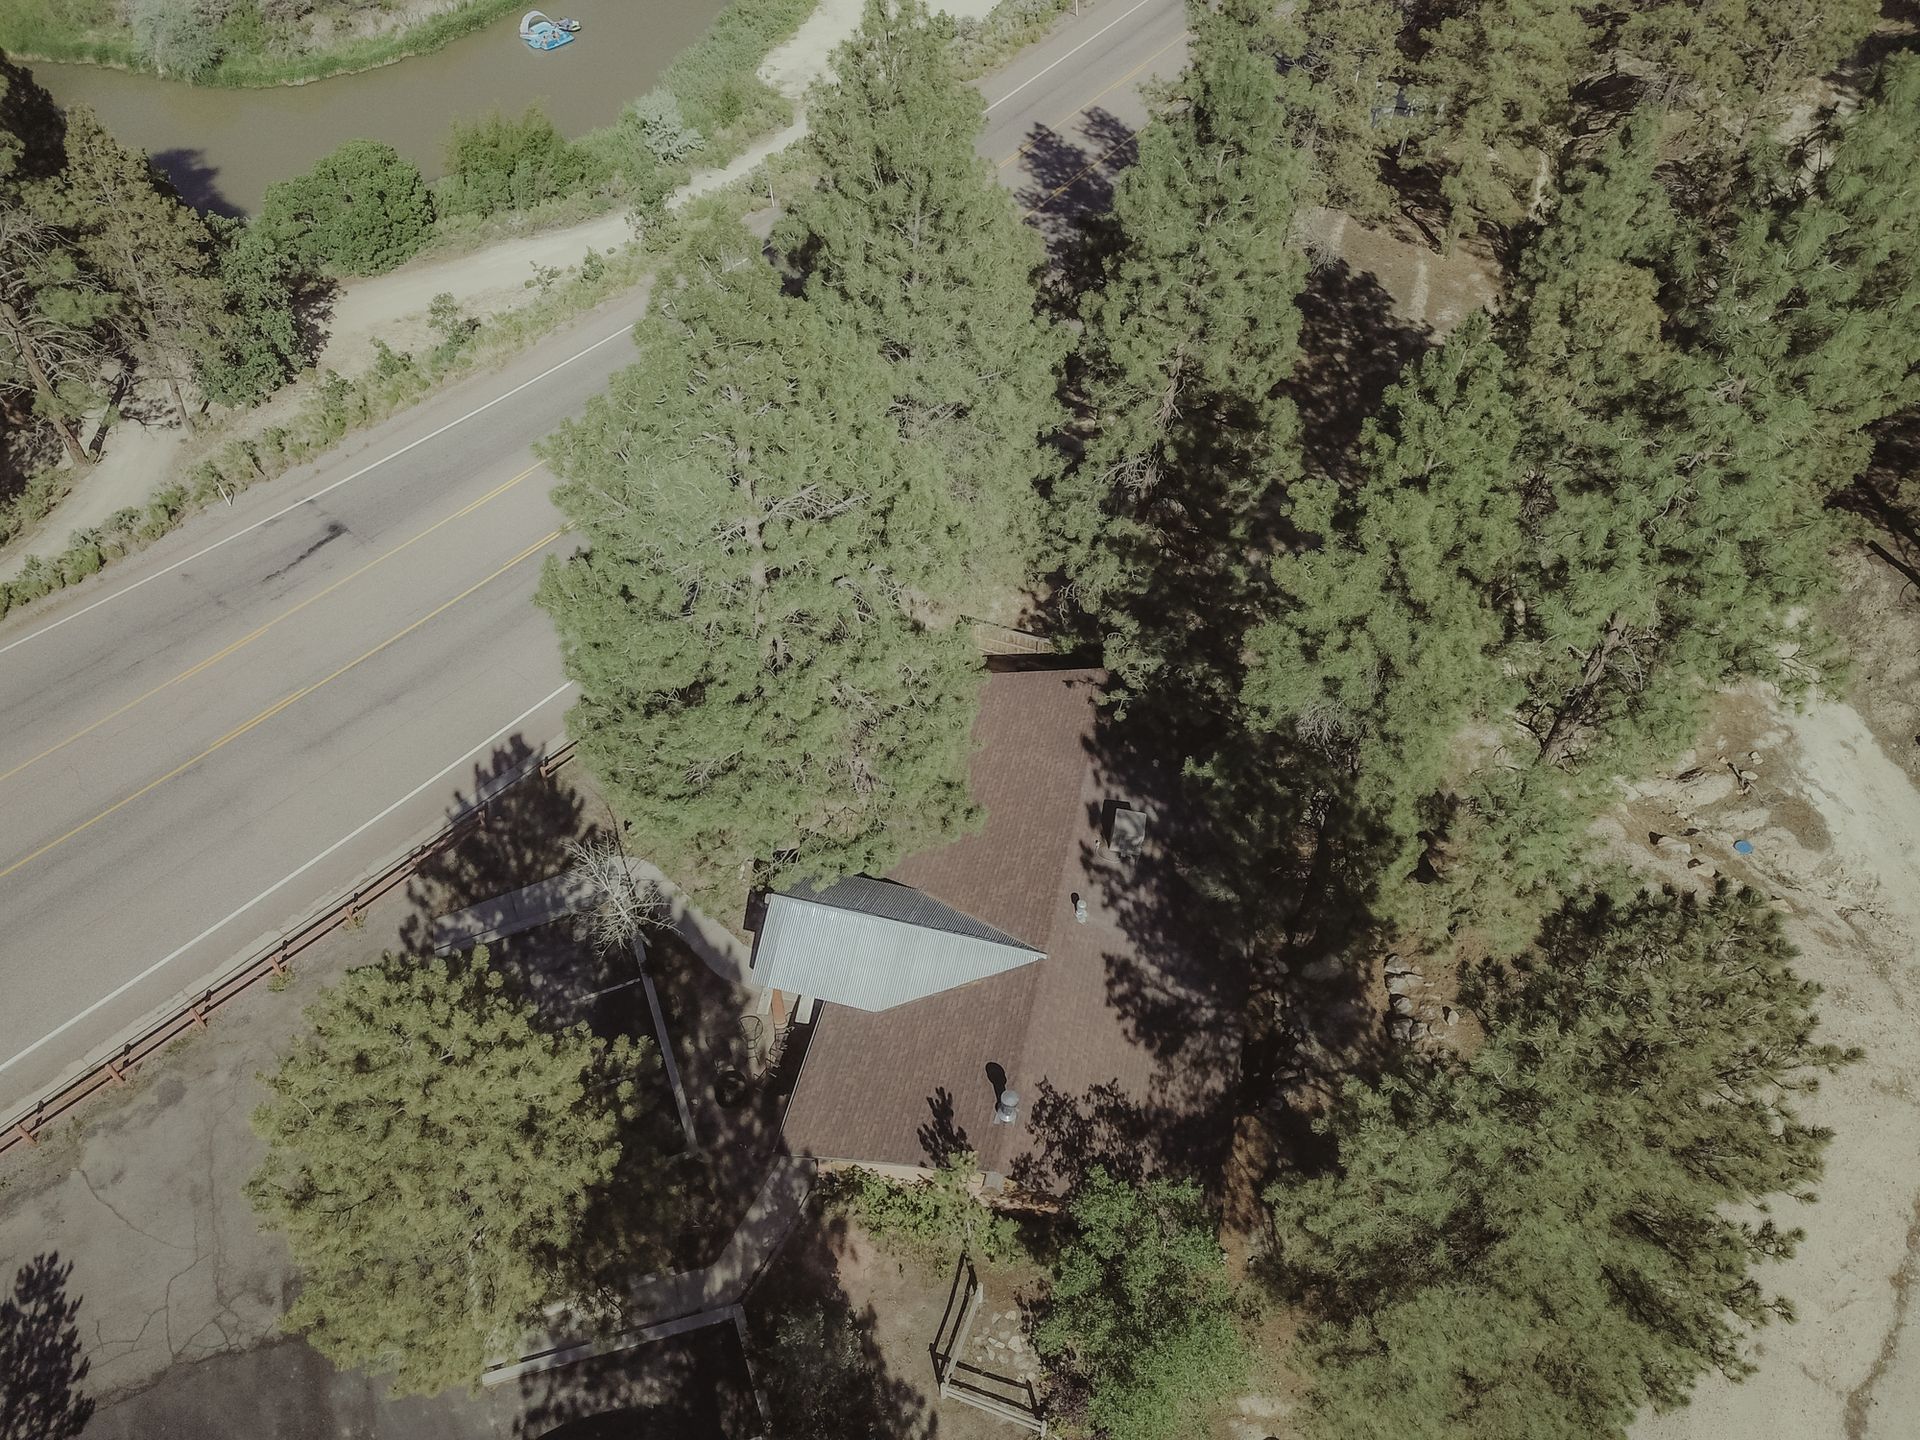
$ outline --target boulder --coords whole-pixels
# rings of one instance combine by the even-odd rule
[[[1388,975],[1385,983],[1387,991],[1392,995],[1399,996],[1410,994],[1424,984],[1422,977],[1409,972]]]
[[[1311,962],[1303,967],[1300,973],[1302,978],[1313,981],[1326,981],[1338,978],[1348,971],[1348,965],[1344,957],[1332,956]]]
[[[1398,1015],[1411,1015],[1414,1009],[1412,1000],[1409,996],[1402,994],[1395,994],[1390,997],[1389,1006],[1391,1013]]]

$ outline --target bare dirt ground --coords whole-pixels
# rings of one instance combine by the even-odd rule
[[[1769,1327],[1751,1343],[1757,1372],[1737,1386],[1715,1376],[1702,1382],[1689,1408],[1640,1422],[1635,1440],[1745,1440],[1759,1435],[1811,1440],[1910,1440],[1920,1413],[1920,1340],[1912,1305],[1920,1274],[1920,849],[1920,691],[1920,600],[1885,568],[1862,561],[1848,565],[1848,597],[1835,616],[1855,661],[1845,697],[1795,708],[1756,688],[1728,697],[1707,727],[1698,751],[1663,777],[1642,785],[1612,817],[1616,847],[1643,869],[1682,884],[1706,884],[1715,870],[1776,896],[1803,975],[1825,987],[1820,1009],[1826,1039],[1865,1048],[1865,1060],[1824,1083],[1802,1110],[1835,1133],[1818,1202],[1779,1218],[1808,1232],[1796,1257],[1759,1278],[1795,1304],[1799,1323]],[[1746,858],[1732,848],[1742,838],[1754,846]]]

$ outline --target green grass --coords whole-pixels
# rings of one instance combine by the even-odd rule
[[[460,8],[393,34],[354,40],[324,51],[286,51],[284,35],[267,26],[245,20],[228,23],[224,34],[233,48],[196,82],[205,86],[246,88],[293,84],[376,67],[440,48],[521,7],[520,0],[469,0]],[[139,70],[152,70],[137,52],[117,0],[0,0],[0,48],[25,60],[89,63]]]
[[[813,11],[817,0],[734,0],[716,18],[703,37],[669,63],[658,84],[675,94],[687,123],[698,129],[707,142],[695,160],[703,164],[726,163],[713,157],[730,146],[736,154],[743,136],[754,137],[780,128],[793,120],[792,103],[757,78],[756,69],[772,49],[790,37]]]

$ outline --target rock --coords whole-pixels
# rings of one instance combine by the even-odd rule
[[[1398,974],[1390,974],[1386,980],[1386,989],[1391,995],[1398,996],[1410,994],[1424,983],[1421,977],[1415,974],[1403,972]]]
[[[1411,1040],[1413,1021],[1407,1016],[1394,1016],[1391,1020],[1389,1026],[1390,1032],[1395,1040],[1405,1042]]]
[[[1342,957],[1332,956],[1311,962],[1302,968],[1301,974],[1304,979],[1315,981],[1324,981],[1339,978],[1347,969],[1347,963]]]
[[[1395,994],[1390,997],[1389,1004],[1391,1013],[1398,1015],[1411,1015],[1413,1011],[1413,1002],[1409,996],[1402,994]]]
[[[1401,975],[1412,973],[1411,965],[1404,961],[1398,953],[1387,955],[1384,962],[1385,973],[1389,976]]]
[[[1722,766],[1714,769],[1697,769],[1680,774],[1672,783],[1671,797],[1675,803],[1689,809],[1698,809],[1713,805],[1730,797],[1737,789],[1737,782],[1731,770]]]
[[[1772,909],[1783,914],[1792,914],[1796,913],[1793,906],[1783,898],[1776,897],[1769,902]]]
[[[1691,855],[1691,847],[1688,843],[1673,836],[1662,836],[1656,841],[1655,849],[1671,858],[1684,858]]]
[[[1459,1014],[1452,1006],[1442,1006],[1442,1012],[1445,1023],[1450,1027],[1457,1026],[1459,1022]]]
[[[1761,751],[1753,750],[1748,752],[1748,757],[1749,762],[1756,765],[1762,762],[1763,756]]]

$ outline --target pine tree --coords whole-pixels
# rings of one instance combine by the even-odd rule
[[[1032,577],[1038,515],[1036,484],[1047,469],[1043,440],[1060,424],[1055,395],[1063,339],[1037,316],[1035,278],[1045,256],[1039,235],[1019,221],[1009,196],[973,149],[985,115],[980,95],[957,78],[942,32],[932,25],[921,0],[868,0],[860,30],[834,57],[835,82],[809,109],[810,144],[824,171],[820,185],[797,199],[775,237],[804,281],[804,294],[830,325],[844,328],[888,364],[892,416],[905,443],[929,448],[942,474],[923,551],[894,555],[902,577],[944,601],[965,602],[982,591],[1024,584]]]
[[[1553,177],[1572,114],[1574,86],[1593,68],[1595,36],[1577,0],[1470,0],[1447,8],[1442,19],[1419,37],[1423,52],[1414,69],[1413,87],[1425,117],[1424,132],[1408,152],[1408,163],[1430,169],[1449,208],[1449,235],[1465,233],[1477,220],[1507,227],[1531,213],[1544,186]]]
[[[1704,531],[1720,519],[1701,505],[1692,473],[1696,451],[1683,418],[1687,397],[1704,380],[1697,364],[1669,335],[1662,286],[1683,229],[1656,176],[1655,126],[1628,126],[1592,163],[1569,172],[1557,209],[1518,267],[1521,294],[1506,342],[1531,428],[1521,454],[1531,473],[1529,523],[1533,566],[1518,596],[1526,612],[1523,643],[1515,658],[1528,676],[1521,721],[1533,735],[1541,763],[1560,765],[1582,747],[1670,730],[1674,705],[1691,697],[1649,682],[1655,666],[1701,658],[1680,653],[1696,639],[1689,627],[1693,566],[1712,561],[1699,552]]]
[[[131,349],[148,373],[162,380],[182,421],[191,429],[194,419],[181,388],[213,352],[221,301],[215,241],[203,220],[154,171],[145,157],[122,148],[85,106],[68,111],[66,141],[67,165],[38,200],[50,218],[67,232],[87,264],[117,298],[125,314]]]
[[[201,359],[198,377],[203,392],[217,405],[244,406],[258,404],[306,364],[309,359],[294,308],[294,296],[302,282],[292,257],[274,248],[266,236],[254,228],[233,223],[220,237],[218,277],[223,306],[214,322],[211,349]]]
[[[969,815],[966,764],[981,675],[964,634],[923,625],[890,557],[919,551],[943,521],[927,494],[944,484],[932,455],[903,441],[888,409],[893,376],[862,340],[785,293],[750,238],[737,232],[680,278],[659,282],[657,310],[635,331],[641,358],[549,444],[561,505],[593,548],[549,570],[541,591],[583,695],[569,726],[641,850],[693,888],[738,899],[747,880],[885,870],[898,856],[946,837]]]
[[[1795,91],[1852,53],[1879,23],[1879,0],[1640,0],[1623,11],[1617,43],[1622,51],[1653,66],[1673,84],[1690,106],[1732,118],[1743,130],[1786,101]]]
[[[33,411],[54,427],[73,464],[82,468],[92,463],[76,432],[75,421],[94,400],[99,371],[105,356],[103,329],[111,301],[81,266],[66,238],[30,201],[64,165],[63,119],[47,93],[0,51],[0,389],[31,394]]]
[[[271,1094],[252,1120],[269,1150],[247,1190],[264,1227],[284,1232],[301,1275],[301,1289],[283,1322],[339,1365],[388,1373],[397,1392],[433,1393],[455,1384],[476,1384],[486,1362],[512,1347],[549,1302],[571,1299],[568,1257],[579,1246],[594,1193],[612,1179],[619,1159],[619,1111],[631,1097],[630,1054],[610,1049],[580,1026],[557,1033],[543,1029],[528,1005],[508,997],[482,949],[469,964],[397,956],[352,971],[307,1012],[313,1030],[264,1081]]]
[[[1404,63],[1398,47],[1408,14],[1400,0],[1302,0],[1278,13],[1276,37],[1279,48],[1293,72],[1287,103],[1295,119],[1297,143],[1310,151],[1328,204],[1365,221],[1383,218],[1393,211],[1394,196],[1381,175],[1389,147],[1399,144],[1409,128],[1400,113]]]
[[[1318,544],[1276,561],[1273,618],[1253,633],[1243,701],[1253,722],[1327,754],[1349,777],[1364,827],[1396,837],[1402,854],[1392,869],[1405,874],[1425,803],[1445,788],[1456,768],[1462,728],[1473,718],[1501,720],[1516,699],[1500,658],[1510,623],[1503,603],[1524,560],[1520,513],[1523,477],[1516,453],[1524,429],[1514,385],[1484,315],[1476,315],[1387,397],[1381,418],[1370,423],[1361,441],[1362,481],[1351,492],[1321,477],[1296,486],[1289,516],[1294,528]]]
[[[108,350],[102,338],[112,301],[82,268],[64,238],[15,195],[0,193],[0,386],[31,392],[34,412],[54,426],[73,464],[83,468],[92,462],[80,442],[75,423],[97,399],[98,379]]]
[[[1237,689],[1238,647],[1260,584],[1256,552],[1278,491],[1296,472],[1293,406],[1278,391],[1298,360],[1300,320],[1295,302],[1307,265],[1292,235],[1306,168],[1295,148],[1261,7],[1231,0],[1216,12],[1195,4],[1189,65],[1173,108],[1142,136],[1139,161],[1119,182],[1114,215],[1122,243],[1083,305],[1080,392],[1089,430],[1083,453],[1055,497],[1062,566],[1074,600],[1104,635],[1109,668],[1136,690],[1150,683],[1216,697]]]
[[[1157,1180],[1136,1187],[1095,1168],[1071,1203],[1072,1235],[1056,1261],[1048,1313],[1035,1331],[1036,1348],[1088,1394],[1087,1418],[1095,1430],[1116,1440],[1166,1440],[1201,1433],[1211,1410],[1241,1382],[1249,1361],[1214,1224],[1195,1183]]]
[[[1272,1192],[1280,1273],[1306,1297],[1314,1318],[1303,1338],[1313,1384],[1307,1431],[1319,1440],[1577,1440],[1622,1435],[1641,1407],[1674,1408],[1705,1370],[1746,1374],[1745,1330],[1791,1312],[1759,1289],[1751,1266],[1791,1254],[1800,1232],[1743,1216],[1783,1195],[1803,1200],[1818,1177],[1827,1134],[1797,1117],[1790,1098],[1853,1056],[1814,1039],[1816,987],[1797,979],[1776,917],[1758,895],[1723,889],[1708,899],[1669,894],[1591,898],[1556,917],[1535,953],[1484,978],[1477,997],[1489,1036],[1466,1062],[1349,1082],[1325,1129],[1338,1148],[1338,1171],[1281,1185]]]

